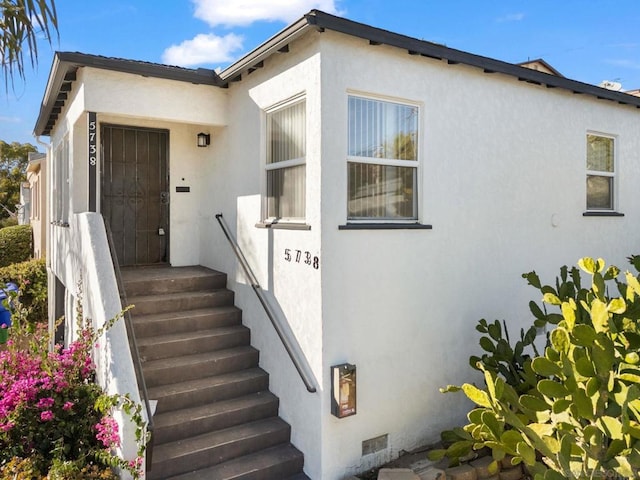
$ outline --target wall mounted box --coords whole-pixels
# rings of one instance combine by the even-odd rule
[[[351,364],[346,363],[337,365],[331,367],[332,389],[331,393],[332,397],[331,408],[331,413],[338,418],[343,418],[356,414],[356,366]]]

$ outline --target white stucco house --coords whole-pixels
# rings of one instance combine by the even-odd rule
[[[571,80],[560,75],[471,54],[313,10],[219,73],[62,51],[55,56],[34,134],[51,137],[48,166],[50,199],[49,254],[53,313],[71,312],[79,272],[102,249],[85,238],[96,227],[89,212],[101,213],[114,230],[121,265],[202,266],[228,274],[227,282],[251,332],[251,344],[260,351],[260,366],[270,374],[269,388],[279,399],[279,414],[291,427],[291,441],[304,455],[304,474],[314,480],[337,480],[389,461],[402,451],[438,441],[441,430],[462,423],[469,406],[461,396],[440,394],[438,387],[475,379],[467,359],[478,350],[477,320],[505,318],[515,331],[531,322],[527,305],[534,292],[520,276],[534,269],[550,283],[561,266],[584,256],[602,257],[624,269],[627,255],[637,253],[640,237],[640,97]],[[217,221],[222,213],[310,379],[316,392],[306,389],[253,291]],[[343,364],[355,365],[357,395],[340,419],[332,413],[332,367]],[[86,291],[92,297],[114,275],[99,258],[94,283]],[[145,210],[132,214],[125,206],[142,202]],[[133,167],[121,157],[135,151]],[[117,311],[101,296],[95,303]]]

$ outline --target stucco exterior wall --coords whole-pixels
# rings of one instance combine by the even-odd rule
[[[624,269],[627,255],[638,252],[640,206],[635,198],[640,177],[639,111],[591,97],[519,82],[514,78],[418,56],[384,46],[370,46],[366,41],[326,31],[321,38],[322,70],[322,326],[323,370],[342,362],[357,364],[358,414],[340,421],[323,412],[322,427],[323,479],[337,479],[397,456],[400,450],[439,440],[439,431],[462,423],[470,405],[458,394],[441,395],[438,387],[479,379],[468,366],[468,357],[479,352],[476,322],[481,318],[507,320],[512,336],[531,321],[527,303],[537,293],[520,276],[534,268],[545,282],[552,283],[559,268],[584,256],[602,257]],[[433,225],[433,230],[338,230],[346,221],[347,94],[355,92],[420,103],[421,119],[419,142],[419,221]],[[618,206],[624,217],[584,217],[586,192],[586,131],[600,132],[616,136]],[[362,456],[362,441],[388,433],[388,449]],[[323,392],[331,388],[328,379],[324,379]]]
[[[63,221],[69,219],[74,209],[87,194],[81,191],[86,188],[86,184],[78,190],[78,186],[82,183],[78,172],[83,168],[71,160],[75,153],[74,142],[75,137],[73,125],[78,121],[84,110],[84,85],[81,81],[73,84],[54,130],[51,135],[48,153],[47,185],[49,201],[47,207],[50,222],[47,226],[49,238],[47,257],[47,264],[51,274],[55,275],[65,286],[68,292],[73,296],[77,296],[77,287],[72,262],[68,261],[78,253],[73,250],[72,236],[69,226],[64,226]],[[62,184],[56,184],[56,178],[63,170],[57,149],[68,140],[69,158],[67,192],[68,199],[66,213],[59,207],[64,193]],[[66,304],[65,327],[71,339],[75,329],[72,304]],[[50,300],[49,314],[50,318],[50,326],[55,320],[55,310]],[[77,199],[73,197],[76,192],[81,193]],[[48,281],[52,284],[51,276]]]
[[[320,240],[320,164],[321,152],[320,109],[320,58],[314,44],[308,39],[290,44],[290,53],[274,56],[265,61],[264,67],[244,77],[241,82],[231,84],[229,91],[229,123],[225,129],[212,137],[211,158],[208,168],[206,194],[202,217],[206,219],[202,232],[202,263],[228,273],[230,286],[236,292],[236,304],[243,309],[243,322],[251,328],[253,345],[260,350],[260,364],[270,375],[270,388],[280,399],[280,415],[292,425],[292,441],[305,455],[305,470],[311,478],[322,479],[321,416],[328,398],[323,386],[321,285],[322,259]],[[257,228],[256,224],[263,219],[261,198],[266,188],[265,163],[264,110],[300,94],[304,95],[306,103],[306,221],[311,230],[293,230]],[[317,383],[318,393],[308,393],[294,368],[257,299],[234,258],[233,253],[214,217],[215,213],[222,213],[242,248],[272,306],[290,330],[289,335],[297,344]],[[295,260],[296,250],[318,256],[320,263],[318,269]],[[294,261],[285,261],[285,248],[293,251]]]
[[[106,112],[131,117],[195,124],[214,125],[225,125],[227,120],[226,91],[207,85],[200,85],[151,77],[146,77],[118,72],[91,68],[83,68],[82,77],[87,86],[85,94],[87,111]]]

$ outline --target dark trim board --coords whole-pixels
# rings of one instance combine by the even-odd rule
[[[431,230],[433,225],[416,223],[349,223],[351,224],[339,225],[338,230],[398,230],[402,229],[417,230]]]

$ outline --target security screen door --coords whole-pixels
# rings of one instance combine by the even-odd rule
[[[101,176],[101,212],[111,228],[118,260],[121,265],[148,265],[168,262],[169,209],[167,153],[168,149],[168,132],[164,130],[143,129],[122,126],[102,125],[101,130],[102,163]]]

